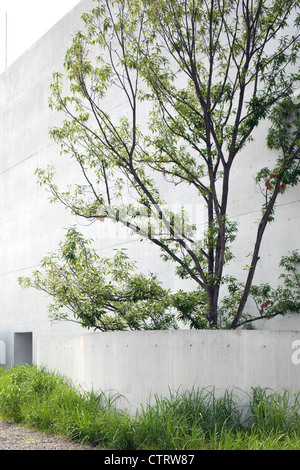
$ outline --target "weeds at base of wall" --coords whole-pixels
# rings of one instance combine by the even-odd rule
[[[300,450],[300,395],[292,399],[287,391],[280,394],[257,388],[253,389],[251,394],[243,394],[245,400],[228,390],[221,396],[216,396],[214,389],[195,389],[184,392],[171,392],[168,397],[155,397],[154,403],[141,408],[134,416],[117,410],[118,395],[89,392],[81,393],[60,375],[47,373],[45,370],[32,365],[22,365],[6,369],[0,369],[0,414],[3,419],[9,420],[47,432],[61,434],[75,441],[93,444],[103,449],[192,450],[204,449],[211,450]]]

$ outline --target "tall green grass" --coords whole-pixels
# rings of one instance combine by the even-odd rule
[[[250,394],[240,392],[235,394],[231,391],[226,391],[220,396],[213,388],[180,392],[170,392],[168,397],[155,396],[154,401],[143,407],[133,416],[118,410],[118,395],[89,392],[82,392],[74,387],[64,378],[56,374],[51,374],[32,365],[23,365],[6,369],[0,369],[0,416],[4,419],[9,420],[44,431],[63,435],[76,441],[90,443],[103,448],[117,449],[190,450],[204,449],[211,450],[278,450],[300,449],[300,396],[292,398],[288,392],[276,393],[255,387]]]
[[[81,393],[66,380],[58,375],[46,373],[43,369],[30,365],[21,365],[0,372],[0,415],[5,419],[51,433],[60,434],[80,442],[88,442],[92,444],[123,449],[132,446],[130,438],[131,434],[131,428],[130,421],[126,413],[120,414],[114,405],[117,397],[112,395],[107,395],[103,393],[97,394],[91,392]]]

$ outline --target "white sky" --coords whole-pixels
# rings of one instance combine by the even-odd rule
[[[5,51],[6,23],[6,11],[8,20],[7,37],[8,37],[7,58],[8,67],[11,64],[28,49],[45,33],[53,26],[70,10],[81,0],[0,0],[0,73],[5,69],[6,57]]]

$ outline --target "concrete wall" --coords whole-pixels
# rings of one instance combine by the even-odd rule
[[[81,13],[86,10],[94,3],[90,0],[84,0],[69,13],[0,76],[0,216],[1,220],[0,241],[0,340],[5,341],[7,364],[13,364],[18,346],[15,342],[15,333],[33,333],[33,362],[36,354],[35,338],[49,333],[56,337],[83,333],[77,325],[68,324],[50,325],[47,312],[48,298],[38,292],[29,290],[23,291],[18,284],[18,276],[30,275],[47,253],[56,249],[58,243],[64,236],[64,227],[74,223],[74,219],[59,205],[54,206],[49,203],[49,196],[44,189],[38,186],[35,171],[38,167],[46,167],[49,163],[57,166],[62,178],[70,170],[59,157],[59,150],[49,138],[49,128],[58,124],[61,118],[49,110],[48,101],[53,70],[61,71],[66,48],[71,44],[73,33],[81,26]]]
[[[123,395],[129,401],[123,400],[120,406],[125,407],[134,412],[140,404],[146,404],[155,393],[166,397],[172,391],[215,386],[221,394],[225,389],[230,390],[238,388],[244,392],[249,392],[253,386],[267,387],[275,391],[287,390],[296,395],[300,390],[300,332],[276,331],[150,331],[148,332],[128,332],[94,333],[62,341],[57,339],[42,340],[38,341],[37,363],[49,370],[58,372],[71,379],[73,383],[87,390],[115,391]]]

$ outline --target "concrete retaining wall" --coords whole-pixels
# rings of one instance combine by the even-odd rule
[[[151,395],[157,394],[167,396],[170,390],[198,388],[215,386],[220,392],[237,387],[246,392],[257,386],[278,391],[288,389],[293,394],[300,392],[300,332],[278,331],[151,331],[147,332],[128,332],[94,333],[67,339],[53,339],[38,341],[37,348],[37,363],[49,370],[54,370],[71,379],[74,384],[79,385],[88,390],[117,391],[128,399],[122,405],[133,411],[141,404],[147,403]]]

